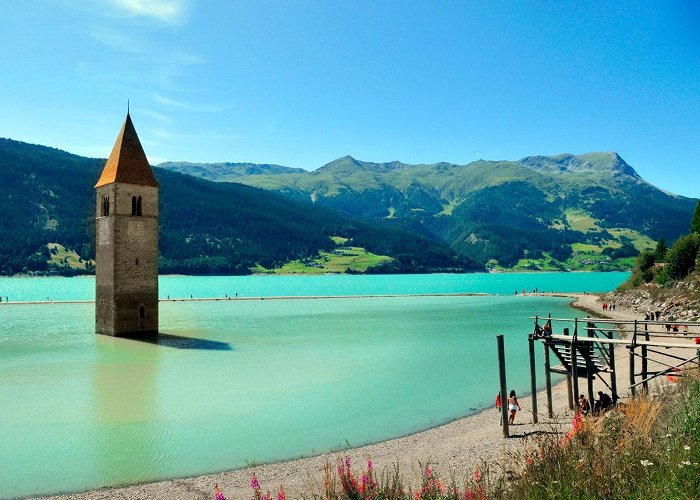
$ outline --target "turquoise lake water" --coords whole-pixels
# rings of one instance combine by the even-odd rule
[[[246,297],[453,293],[500,293],[504,296],[444,296],[170,302],[161,303],[160,345],[94,335],[94,307],[92,303],[0,305],[0,498],[61,492],[212,472],[245,466],[247,462],[279,460],[378,441],[422,430],[490,406],[497,391],[496,333],[505,335],[509,386],[524,394],[529,388],[527,341],[532,315],[583,316],[568,306],[568,299],[513,295],[514,290],[538,288],[543,291],[607,291],[626,279],[627,273],[360,276],[162,277],[161,297],[220,297],[227,293]],[[0,294],[14,300],[87,300],[94,297],[93,278],[0,278]]]

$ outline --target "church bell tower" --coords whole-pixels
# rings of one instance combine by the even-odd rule
[[[108,160],[96,185],[96,333],[115,336],[145,336],[158,334],[158,185],[139,140],[128,112]]]

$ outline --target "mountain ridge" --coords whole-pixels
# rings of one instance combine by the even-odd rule
[[[278,192],[295,199],[303,199],[359,217],[392,220],[397,226],[413,228],[447,243],[460,254],[487,265],[491,262],[507,267],[522,265],[543,268],[542,261],[534,265],[531,257],[546,254],[547,265],[561,269],[582,267],[574,261],[605,262],[610,255],[629,256],[636,250],[645,249],[662,235],[670,242],[682,233],[695,205],[692,199],[667,193],[648,183],[615,151],[575,154],[566,153],[553,156],[535,155],[512,161],[477,160],[464,165],[442,163],[410,165],[399,161],[380,163],[362,161],[347,155],[332,161],[315,170],[293,173],[241,176],[234,181]],[[545,251],[532,239],[544,242]]]

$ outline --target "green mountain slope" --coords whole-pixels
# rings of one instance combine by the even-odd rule
[[[528,268],[611,269],[628,267],[635,252],[646,248],[662,235],[670,242],[685,231],[696,200],[669,194],[647,183],[615,152],[604,152],[579,155],[533,156],[517,161],[478,161],[465,165],[445,163],[410,165],[398,162],[382,163],[363,162],[346,155],[314,171],[275,173],[263,170],[235,178],[236,182],[280,192],[293,199],[306,200],[356,216],[390,220],[393,224],[445,242],[461,255],[483,265]],[[230,181],[230,177],[216,176],[207,164],[197,164],[196,169],[178,167],[180,172],[198,176],[205,170],[214,181]]]
[[[321,251],[331,252],[337,245],[330,236],[347,237],[353,246],[361,247],[374,254],[393,258],[382,270],[389,272],[427,272],[465,269],[469,264],[445,244],[390,225],[384,221],[365,222],[319,205],[291,200],[278,194],[239,184],[215,183],[156,168],[154,172],[160,185],[160,228],[161,272],[194,273],[227,273],[244,274],[258,265],[272,269],[291,261],[317,258]],[[75,265],[75,259],[89,260],[94,256],[94,185],[106,160],[85,158],[54,149],[0,138],[0,274],[12,274],[25,271],[64,272],[83,267]],[[72,266],[50,266],[47,261],[62,262],[54,255],[56,247],[70,250]]]

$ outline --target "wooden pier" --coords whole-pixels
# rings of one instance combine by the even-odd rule
[[[535,348],[535,342],[541,342],[544,350],[544,373],[548,417],[553,418],[551,374],[561,374],[566,376],[568,393],[568,408],[574,409],[579,398],[581,377],[585,380],[585,391],[592,406],[595,399],[593,385],[596,378],[608,389],[614,402],[624,396],[634,396],[640,391],[646,393],[652,380],[666,375],[671,381],[683,376],[682,370],[693,362],[700,364],[700,334],[700,322],[674,321],[654,321],[626,320],[588,317],[582,318],[558,318],[535,316],[533,332],[528,335],[531,382],[533,423],[538,423],[538,411]],[[629,384],[624,384],[623,395],[618,389],[621,378],[616,369],[615,356],[622,353],[620,345],[629,352]],[[668,332],[672,325],[677,325],[679,332]],[[499,363],[505,364],[504,358],[499,355]],[[504,436],[509,432],[504,427]]]

